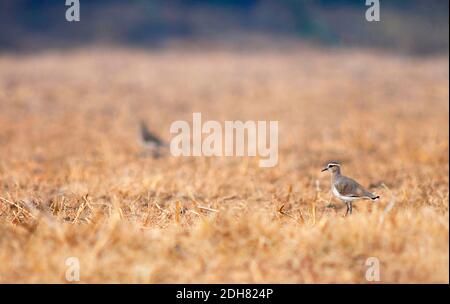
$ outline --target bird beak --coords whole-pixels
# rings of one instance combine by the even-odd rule
[[[326,168],[322,169],[321,172],[329,171],[328,170],[327,166]]]

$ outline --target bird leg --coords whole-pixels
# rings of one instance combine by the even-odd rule
[[[156,159],[160,158],[161,157],[161,153],[159,149],[157,148],[158,149],[153,149],[151,152],[152,157]]]
[[[346,217],[348,214],[352,214],[352,202],[345,202],[347,207],[347,209],[345,215]]]

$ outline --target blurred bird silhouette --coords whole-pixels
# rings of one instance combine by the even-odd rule
[[[151,132],[148,128],[146,123],[142,120],[140,122],[140,131],[141,139],[142,143],[146,149],[146,153],[148,151],[152,157],[157,158],[159,158],[162,154],[162,148],[167,147],[167,144],[156,135]]]

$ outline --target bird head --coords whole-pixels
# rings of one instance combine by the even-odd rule
[[[327,164],[326,167],[321,170],[321,172],[330,171],[333,173],[339,171],[340,169],[340,164],[336,162],[331,162]]]

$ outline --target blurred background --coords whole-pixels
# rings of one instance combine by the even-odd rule
[[[81,0],[81,22],[66,22],[66,0],[0,0],[0,283],[65,282],[66,257],[80,257],[82,283],[366,283],[366,258],[380,258],[382,283],[448,283],[449,273],[449,102],[449,39],[448,0],[381,0],[381,22],[366,22],[366,1],[234,0],[111,0],[107,1]],[[279,121],[279,162],[275,168],[259,168],[257,157],[172,157],[168,150],[159,157],[146,151],[144,132],[138,132],[142,120],[153,134],[170,143],[170,125],[179,119],[191,123],[193,112],[201,112],[203,120]],[[383,198],[375,204],[358,203],[352,216],[344,219],[344,204],[331,199],[330,175],[319,173],[328,160],[342,161],[344,172]]]
[[[164,0],[132,0],[128,1],[114,0],[98,0],[80,1],[81,9],[81,22],[66,22],[65,17],[66,6],[64,0],[1,0],[0,5],[0,51],[18,51],[29,52],[50,48],[65,48],[89,44],[120,45],[157,48],[178,42],[188,43],[213,42],[241,48],[267,45],[276,46],[291,41],[300,41],[332,47],[346,46],[380,48],[403,53],[425,55],[449,52],[448,0],[431,0],[427,1],[411,0],[381,1],[381,22],[366,22],[365,17],[366,6],[364,0],[279,0]]]

